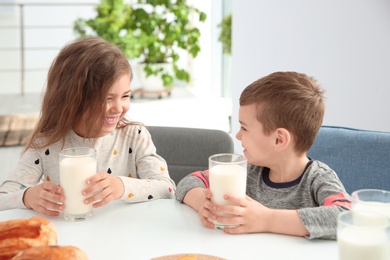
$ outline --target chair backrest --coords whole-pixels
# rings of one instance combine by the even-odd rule
[[[322,126],[311,149],[308,154],[309,157],[323,162],[329,165],[336,172],[343,183],[348,193],[352,193],[354,190],[369,188],[390,190],[390,133],[332,126]]]
[[[152,137],[152,139],[157,149],[157,153],[164,158],[167,162],[170,175],[176,184],[184,177],[190,173],[195,171],[208,169],[208,160],[209,156],[219,153],[234,153],[234,145],[232,137],[227,132],[220,130],[177,127],[153,126],[148,126],[148,129]]]

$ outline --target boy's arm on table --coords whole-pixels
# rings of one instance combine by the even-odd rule
[[[175,195],[177,200],[186,204],[198,211],[204,200],[206,196],[205,189],[209,187],[208,180],[208,171],[200,171],[189,174],[185,177],[179,182],[177,186]]]

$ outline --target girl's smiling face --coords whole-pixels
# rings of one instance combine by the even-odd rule
[[[113,84],[108,93],[106,101],[106,109],[105,114],[101,122],[98,127],[93,127],[93,132],[98,133],[97,136],[98,137],[104,136],[114,131],[119,121],[125,116],[129,109],[130,105],[130,82],[131,78],[130,74],[124,74]],[[74,131],[80,136],[86,138],[91,137],[87,135],[86,126],[81,122],[74,127]]]
[[[113,131],[116,127],[119,121],[125,116],[129,109],[130,105],[130,75],[125,74],[112,86],[108,94],[107,99],[107,106],[105,116],[103,122],[103,124],[101,128],[98,136],[103,136],[108,134]]]

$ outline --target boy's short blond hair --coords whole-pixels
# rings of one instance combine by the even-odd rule
[[[304,153],[308,151],[313,143],[322,124],[325,111],[325,102],[324,91],[315,79],[302,73],[292,72],[276,72],[259,79],[252,83],[244,89],[240,97],[240,106],[256,104],[257,114],[257,120],[262,124],[265,134],[269,134],[278,128],[285,128],[291,133],[295,141],[295,149],[297,153]]]

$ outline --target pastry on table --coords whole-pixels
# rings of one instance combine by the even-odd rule
[[[12,260],[87,260],[89,259],[85,252],[78,248],[73,246],[42,246],[38,247],[33,247],[23,251],[20,251],[17,255],[12,258]]]
[[[10,259],[14,256],[21,251],[34,247],[53,245],[57,245],[57,233],[55,227],[51,222],[46,219],[42,217],[35,216],[29,219],[19,219],[0,222],[0,259]]]

